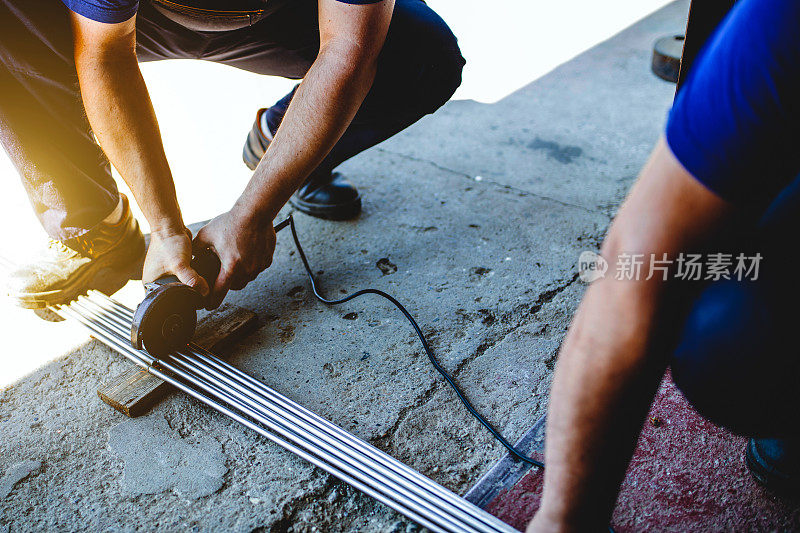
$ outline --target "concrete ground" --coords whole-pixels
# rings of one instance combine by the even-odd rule
[[[661,131],[675,88],[649,73],[650,52],[655,39],[683,28],[688,3],[682,0],[669,5],[495,103],[457,100],[398,136],[348,162],[342,169],[359,185],[365,200],[364,213],[356,222],[334,223],[296,216],[301,239],[327,294],[344,294],[369,285],[395,294],[419,320],[441,361],[451,370],[480,410],[513,442],[544,412],[556,351],[582,292],[575,265],[580,251],[597,248],[614,212]],[[0,530],[70,530],[401,531],[415,528],[404,519],[260,437],[182,395],[173,396],[142,419],[126,420],[96,399],[96,388],[130,365],[71,324],[36,324],[38,344],[76,348],[8,381],[0,394]],[[404,318],[383,302],[367,298],[332,309],[314,301],[288,234],[281,234],[273,266],[244,291],[231,294],[229,302],[258,312],[262,326],[233,353],[232,362],[286,395],[381,448],[453,490],[464,493],[504,452],[467,413],[428,363]],[[3,356],[8,359],[26,359],[29,337]],[[118,297],[133,304],[138,296],[135,283]],[[221,197],[242,186],[219,183]],[[19,325],[37,319],[12,315]]]

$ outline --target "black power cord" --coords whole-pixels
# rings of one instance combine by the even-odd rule
[[[405,317],[413,327],[422,345],[429,360],[433,366],[451,387],[468,411],[514,456],[518,459],[539,468],[545,468],[543,463],[529,457],[515,448],[492,424],[477,411],[461,390],[449,373],[443,368],[434,355],[425,337],[415,319],[401,303],[392,296],[380,290],[370,288],[360,290],[343,298],[331,300],[327,299],[319,293],[313,273],[299,240],[294,221],[291,214],[287,219],[276,226],[276,230],[281,229],[286,226],[287,220],[290,227],[295,245],[310,281],[313,293],[318,300],[328,305],[336,305],[344,303],[366,294],[373,294],[384,298],[392,303]]]
[[[433,366],[451,387],[466,408],[495,438],[501,444],[517,459],[541,469],[545,468],[544,463],[531,458],[515,448],[490,422],[477,411],[461,390],[452,377],[441,365],[436,358],[425,337],[415,319],[401,303],[392,296],[380,290],[370,288],[360,290],[343,298],[331,300],[327,299],[319,293],[313,273],[298,237],[293,217],[291,216],[274,227],[277,232],[288,224],[290,226],[295,246],[309,278],[314,296],[320,301],[328,305],[336,305],[344,303],[366,294],[373,294],[384,298],[392,303],[406,318],[414,329],[422,345],[429,360]],[[616,533],[610,524],[608,528],[609,533]]]

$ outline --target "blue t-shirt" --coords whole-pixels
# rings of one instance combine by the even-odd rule
[[[740,0],[723,21],[701,51],[676,99],[668,119],[666,138],[671,150],[687,171],[712,191],[724,199],[743,206],[764,206],[800,173],[800,2],[793,0]]]
[[[72,11],[92,20],[105,23],[118,23],[128,20],[136,14],[140,0],[62,0],[63,3]],[[367,4],[376,3],[383,0],[336,0],[344,3],[353,4]],[[219,0],[221,6],[224,6],[226,0]]]

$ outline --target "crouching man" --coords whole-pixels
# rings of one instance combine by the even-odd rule
[[[111,177],[109,160],[129,186],[152,228],[152,239],[144,261],[144,282],[168,273],[210,295],[210,305],[218,304],[229,289],[241,289],[270,264],[275,242],[272,220],[287,200],[298,210],[323,219],[348,219],[359,215],[362,200],[356,188],[333,170],[343,161],[399,132],[446,102],[459,85],[464,62],[451,29],[421,0],[62,0],[0,0],[0,140],[18,169],[38,217],[53,241],[39,262],[22,268],[10,277],[10,295],[23,307],[39,307],[64,302],[88,288],[94,275],[103,268],[118,269],[139,260],[144,252],[142,233]],[[303,80],[293,91],[272,106],[259,110],[243,149],[244,161],[255,173],[232,208],[212,221],[196,236],[195,246],[210,247],[221,257],[222,271],[212,288],[190,267],[192,241],[181,214],[157,121],[137,62],[177,58],[204,59],[259,73]],[[206,94],[208,106],[222,106],[235,95]],[[175,91],[200,92],[197,87],[176,87]]]
[[[800,231],[800,104],[800,3],[784,0],[741,0],[735,6],[706,45],[677,96],[666,131],[614,221],[600,253],[610,266],[605,277],[590,284],[562,347],[554,379],[547,423],[545,480],[542,505],[527,531],[602,531],[609,522],[619,488],[645,416],[666,366],[670,365],[675,382],[698,411],[712,421],[751,438],[745,451],[747,464],[758,481],[776,490],[796,490],[800,484],[800,358],[794,333],[797,329],[796,305],[800,292],[796,279],[800,256],[797,236]],[[699,281],[686,281],[687,261],[699,253],[706,268]],[[638,272],[628,269],[633,257],[643,261]]]

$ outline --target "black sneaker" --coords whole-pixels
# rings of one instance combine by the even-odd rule
[[[314,177],[307,182],[290,198],[289,203],[299,211],[314,217],[331,220],[348,220],[357,217],[361,211],[361,199],[357,189],[338,172],[334,172],[320,177]]]
[[[299,211],[314,217],[332,220],[347,220],[357,217],[361,211],[361,199],[358,190],[339,173],[333,172],[328,174],[314,175],[291,197],[290,204]],[[272,139],[272,132],[264,132],[261,126],[262,115],[267,109],[260,109],[257,113],[254,124],[249,133],[243,149],[243,161],[252,171],[256,168],[267,149]]]
[[[769,490],[784,493],[800,493],[800,449],[794,443],[784,439],[751,439],[748,442],[745,455],[747,465],[755,480]]]

